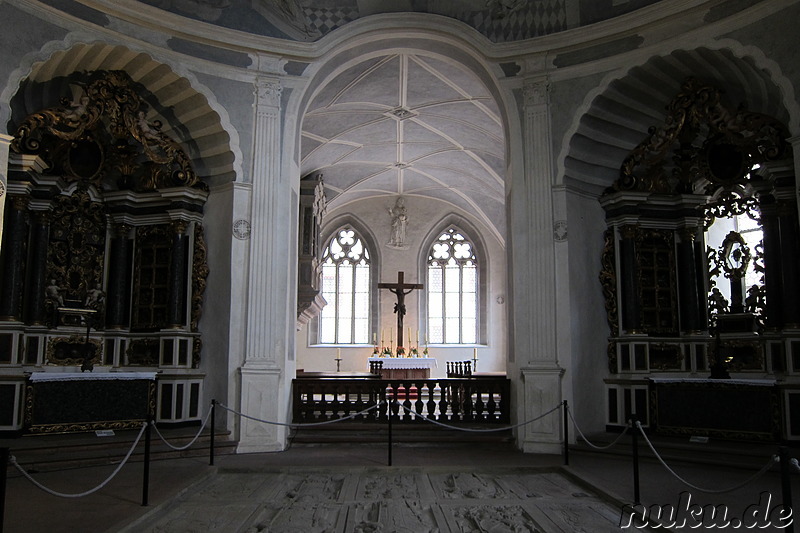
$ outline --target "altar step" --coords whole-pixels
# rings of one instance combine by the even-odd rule
[[[392,441],[398,443],[422,443],[434,445],[440,444],[445,445],[456,443],[497,443],[501,444],[512,443],[514,439],[511,430],[472,432],[446,428],[429,424],[409,424],[395,423],[392,427]],[[290,435],[291,443],[314,444],[347,443],[388,443],[388,425],[372,423],[349,423],[343,422],[324,426],[309,427],[293,429]],[[464,429],[492,429],[493,426],[480,426],[474,425],[464,426]]]
[[[668,464],[675,462],[757,470],[764,466],[769,458],[777,454],[781,443],[736,441],[709,438],[707,442],[691,442],[689,436],[681,437],[654,435],[647,435],[659,456]],[[626,434],[612,447],[602,450],[597,450],[579,438],[577,442],[570,446],[570,452],[632,458],[632,440],[630,435]],[[599,433],[586,436],[590,443],[598,447],[608,446],[619,437],[619,433]],[[640,459],[651,461],[659,461],[647,443],[639,434],[638,443],[638,452]],[[790,443],[788,452],[791,457],[800,457],[799,443]]]
[[[53,435],[28,435],[15,439],[0,439],[0,446],[10,448],[10,452],[21,466],[30,472],[43,472],[77,467],[115,465],[124,459],[139,434],[139,430],[115,430],[113,436],[100,437],[92,433],[80,433]],[[151,461],[189,457],[209,457],[210,449],[210,436],[207,430],[188,449],[180,451],[174,450],[165,444],[154,430],[151,434]],[[159,431],[172,446],[181,447],[189,443],[196,435],[199,427],[193,426],[183,428],[167,429],[159,426]],[[235,454],[237,443],[231,439],[229,432],[219,432],[215,434],[215,456]],[[144,460],[145,439],[144,434],[130,457],[129,462],[140,462]]]

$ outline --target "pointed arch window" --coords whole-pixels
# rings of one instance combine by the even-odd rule
[[[478,260],[473,243],[457,227],[451,227],[438,236],[430,247],[427,262],[428,342],[435,344],[477,344],[478,324]]]
[[[369,334],[371,271],[370,254],[362,239],[352,227],[347,226],[337,231],[327,244],[322,256],[322,293],[327,303],[320,315],[320,344],[369,344]]]

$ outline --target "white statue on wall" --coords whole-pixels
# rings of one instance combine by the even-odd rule
[[[392,248],[405,249],[409,247],[406,243],[406,228],[408,219],[407,210],[404,204],[404,198],[398,197],[394,206],[388,209],[391,218],[392,216],[390,238],[387,245]]]

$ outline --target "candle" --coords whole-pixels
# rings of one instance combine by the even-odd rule
[[[473,351],[473,359],[477,359],[477,348],[474,348]]]
[[[392,343],[393,339],[393,330],[390,326],[389,330],[390,328],[389,336],[389,340],[390,344]]]
[[[373,333],[373,344],[376,344],[377,336],[377,334],[375,333]]]
[[[411,343],[411,329],[412,328],[408,327],[408,345],[412,344]]]
[[[340,348],[337,348],[337,350],[336,354],[337,358],[340,358]]]
[[[419,343],[419,331],[417,328],[416,333],[416,342],[418,346]]]

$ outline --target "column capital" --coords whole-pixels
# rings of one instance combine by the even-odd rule
[[[275,78],[259,77],[256,81],[256,88],[255,92],[256,98],[256,105],[260,107],[262,106],[271,107],[280,107],[282,91],[282,85],[279,79]]]
[[[523,87],[524,106],[529,106],[548,105],[550,102],[549,96],[550,96],[551,85],[549,80],[545,78],[538,78],[534,79],[525,80]]]

